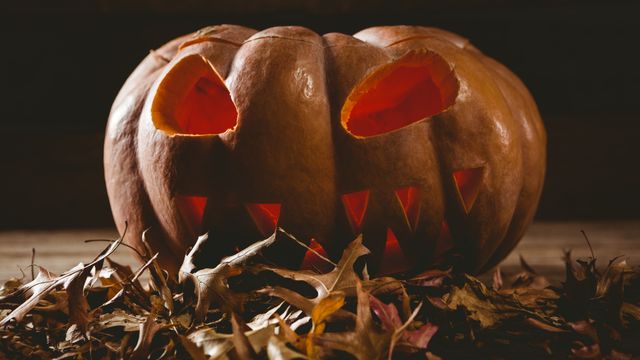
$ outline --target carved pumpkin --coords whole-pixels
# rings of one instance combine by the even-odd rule
[[[338,257],[347,243],[360,233],[371,252],[368,261],[369,271],[381,274],[398,272],[417,273],[454,253],[461,254],[464,269],[477,272],[496,264],[515,246],[534,216],[544,177],[546,135],[535,104],[525,86],[508,69],[484,55],[463,38],[440,29],[403,26],[370,28],[351,36],[333,32],[322,36],[302,27],[275,27],[258,32],[237,25],[214,26],[172,41],[152,53],[133,72],[114,102],[106,132],[105,153],[106,181],[115,221],[121,233],[127,221],[126,242],[140,248],[142,230],[149,228],[147,238],[168,270],[175,271],[187,248],[204,232],[210,233],[210,263],[274,232],[277,225],[331,258]],[[316,255],[286,239],[269,255],[276,261],[289,266],[323,267]]]

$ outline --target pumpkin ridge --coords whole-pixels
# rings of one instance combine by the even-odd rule
[[[381,263],[387,241],[403,252],[409,273],[417,273],[453,251],[463,254],[462,270],[475,271],[489,263],[522,234],[539,198],[544,164],[543,127],[530,94],[503,71],[487,63],[488,59],[464,38],[439,29],[407,26],[369,28],[354,35],[330,33],[323,36],[303,27],[274,27],[260,31],[231,25],[208,27],[186,40],[184,36],[172,44],[176,51],[152,53],[144,68],[158,68],[151,76],[138,70],[125,85],[126,93],[144,91],[135,109],[124,95],[117,97],[113,109],[126,119],[115,121],[107,136],[111,147],[105,148],[105,174],[115,219],[122,232],[123,217],[132,222],[131,244],[138,245],[141,230],[151,226],[160,234],[153,250],[162,250],[162,265],[173,266],[201,231],[208,231],[213,242],[211,258],[265,235],[279,225],[305,242],[315,238],[331,255],[338,254],[361,226],[366,246],[371,245],[371,270],[393,271]],[[153,122],[152,109],[163,80],[188,56],[201,57],[196,66],[176,75],[185,87],[164,95],[183,109],[184,128],[171,134]],[[471,213],[471,197],[461,209],[452,171],[472,168],[484,163],[487,171]],[[236,111],[235,126],[219,125],[226,132],[210,131],[198,134],[194,120],[201,117],[210,122],[228,113],[209,103],[225,92]],[[270,260],[278,263],[304,256],[304,249],[279,249]],[[341,200],[351,192],[370,192],[370,197],[352,205]],[[247,211],[246,204],[281,205],[281,211]],[[193,90],[196,100],[193,106],[182,106],[182,94]],[[179,196],[195,198],[186,210],[176,209]],[[203,228],[187,224],[195,217],[203,217]],[[134,131],[117,126],[124,121],[136,124]],[[206,67],[216,76],[208,77],[198,71]],[[359,120],[362,131],[353,130]],[[367,132],[366,126],[379,126]]]
[[[209,37],[204,37],[192,39],[188,40],[181,44],[179,49],[182,50],[190,46],[206,42],[216,42],[228,44],[234,46],[239,47],[244,43],[240,43],[228,40],[223,38],[211,36],[207,36]]]
[[[269,39],[277,39],[295,41],[317,46],[323,47],[323,45],[318,44],[318,43],[302,39],[295,38],[283,36],[273,35],[263,35],[265,36],[260,36],[253,38],[248,39],[243,42],[242,45],[256,41],[260,40]]]

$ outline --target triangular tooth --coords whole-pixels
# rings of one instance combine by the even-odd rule
[[[479,168],[474,168],[459,170],[453,172],[453,178],[457,191],[459,199],[466,213],[468,214],[474,204],[479,192],[482,183],[484,171],[484,167],[477,167]]]
[[[396,190],[396,194],[401,204],[411,230],[415,231],[419,217],[420,205],[420,193],[418,187],[404,187]]]
[[[379,271],[382,274],[390,274],[402,272],[407,270],[410,268],[410,264],[405,255],[400,245],[396,236],[391,229],[387,229],[387,236],[384,250],[380,264]]]
[[[355,192],[342,195],[342,201],[345,207],[349,221],[356,235],[362,231],[362,224],[364,219],[364,215],[366,211],[368,203],[369,195],[369,190],[364,190],[366,191]]]
[[[454,247],[453,239],[449,227],[447,220],[442,220],[440,232],[437,240],[436,241],[435,246],[433,250],[434,257],[437,259],[449,251]]]
[[[308,247],[314,251],[308,250],[306,251],[301,267],[302,270],[314,270],[322,273],[330,271],[333,269],[333,266],[328,262],[317,255],[318,254],[328,259],[328,256],[323,246],[314,239],[311,240]]]
[[[281,204],[273,203],[268,203],[264,204],[246,204],[246,207],[261,234],[266,237],[274,233],[279,220],[281,209]]]
[[[189,196],[177,195],[176,198],[177,206],[179,211],[185,219],[185,220],[191,228],[191,230],[198,233],[202,231],[202,226],[205,210],[207,203],[207,197],[199,196]]]

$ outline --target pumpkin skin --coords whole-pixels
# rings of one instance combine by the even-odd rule
[[[480,272],[498,263],[514,248],[533,218],[542,188],[545,170],[546,134],[536,106],[527,89],[515,75],[457,35],[434,28],[402,26],[368,28],[352,36],[336,33],[321,36],[302,27],[276,27],[260,31],[232,25],[219,25],[174,40],[148,55],[128,79],[113,104],[106,132],[104,158],[106,183],[115,223],[129,245],[142,249],[142,231],[166,269],[175,274],[185,252],[201,233],[208,232],[210,239],[207,254],[210,265],[239,248],[270,235],[277,225],[332,258],[337,258],[348,243],[360,232],[371,253],[367,261],[370,272],[380,274],[403,272],[412,275],[438,263],[451,261],[449,254],[462,254],[459,265],[465,271]],[[323,263],[294,242],[284,240],[267,257],[286,266],[323,269]]]

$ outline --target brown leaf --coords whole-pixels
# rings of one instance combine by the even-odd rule
[[[229,359],[228,355],[234,348],[233,337],[235,336],[231,334],[222,334],[209,327],[204,327],[189,334],[187,339],[197,346],[207,358],[220,359]],[[259,353],[266,348],[270,338],[275,335],[275,325],[270,325],[261,329],[248,331],[244,333],[252,348],[255,353]]]
[[[194,256],[201,250],[208,238],[206,234],[198,238],[197,242],[190,252],[186,255],[179,274],[179,282],[191,281],[194,286],[197,300],[195,312],[196,319],[200,321],[204,320],[207,312],[212,303],[218,304],[226,310],[230,312],[236,312],[240,310],[244,301],[245,296],[241,294],[237,294],[230,290],[227,283],[228,278],[239,275],[243,272],[243,264],[259,254],[264,249],[270,246],[274,243],[276,238],[274,233],[271,237],[255,243],[232,256],[227,257],[222,260],[219,265],[212,269],[204,269],[193,272],[195,266],[193,263]]]
[[[334,333],[326,333],[314,336],[314,343],[319,346],[342,351],[350,353],[359,360],[369,360],[382,359],[388,350],[392,334],[387,331],[381,331],[372,319],[369,299],[369,294],[364,291],[359,281],[356,281],[356,288],[358,304],[354,331],[350,332]]]
[[[314,337],[323,333],[326,326],[326,320],[343,306],[345,302],[344,293],[338,292],[334,292],[320,300],[318,304],[313,309],[311,315],[313,326],[311,332],[307,335],[306,342],[306,346],[305,346],[307,355],[311,358],[317,358],[317,353],[316,348],[313,342]]]
[[[94,330],[98,331],[115,327],[122,327],[123,331],[128,332],[134,332],[139,331],[141,325],[147,321],[145,317],[132,314],[121,309],[117,309],[112,312],[100,315],[97,322],[94,323],[95,328]]]
[[[276,336],[272,336],[269,340],[267,346],[267,355],[268,359],[273,360],[280,360],[303,359],[307,359],[304,355],[297,352],[287,346],[285,342]]]
[[[432,323],[428,323],[415,330],[403,332],[402,343],[405,343],[420,349],[427,349],[431,338],[435,335],[439,328],[438,325]]]
[[[194,360],[208,360],[210,357],[205,354],[202,349],[187,336],[179,335],[179,339],[182,346],[187,352],[190,358]]]
[[[525,322],[530,325],[541,330],[554,333],[566,332],[567,330],[553,326],[534,318],[527,318],[526,317]]]
[[[151,344],[156,333],[164,327],[155,321],[156,316],[152,314],[149,314],[146,319],[146,321],[139,326],[139,332],[138,341],[131,355],[130,360],[140,360],[149,358]]]
[[[406,281],[408,284],[417,286],[428,287],[439,287],[443,285],[444,280],[451,277],[452,268],[445,270],[437,269],[433,269],[426,271],[419,275],[413,278]]]
[[[0,322],[0,326],[3,326],[13,319],[20,321],[30,311],[47,295],[59,286],[65,284],[65,289],[72,280],[80,276],[86,271],[90,271],[94,266],[99,270],[102,266],[104,259],[115,251],[121,243],[123,239],[122,237],[113,242],[107,247],[91,262],[84,267],[81,263],[57,277],[45,269],[41,267],[37,277],[32,281],[22,286],[12,294],[8,295],[12,298],[24,294],[30,294],[29,298],[22,303],[4,318]],[[84,286],[84,280],[81,285]]]
[[[242,269],[238,267],[222,264],[214,269],[205,269],[197,271],[196,273],[187,275],[195,285],[195,288],[197,301],[195,309],[195,319],[201,321],[205,319],[208,310],[212,304],[219,304],[226,312],[231,312],[240,310],[244,299],[243,295],[233,293],[229,288],[227,282],[228,278],[242,274]]]
[[[234,313],[232,315],[231,322],[233,331],[232,342],[234,346],[234,351],[238,359],[247,360],[256,359],[257,355],[245,333],[247,327],[245,323]]]
[[[146,251],[147,259],[151,259],[151,265],[149,268],[149,272],[151,276],[151,282],[158,291],[164,301],[164,307],[168,310],[169,316],[173,311],[173,297],[167,282],[167,278],[164,271],[161,269],[160,265],[154,257],[154,254],[146,238],[147,230],[142,233],[142,242],[144,245]]]
[[[0,322],[0,326],[4,326],[13,319],[19,322],[30,311],[47,295],[57,287],[63,284],[69,277],[76,276],[80,273],[80,269],[76,266],[61,276],[56,276],[52,273],[41,267],[38,274],[34,280],[22,286],[13,294],[9,295],[13,297],[16,293],[29,295],[29,297],[4,318]]]
[[[466,282],[462,288],[457,287],[453,287],[450,293],[445,296],[445,301],[450,309],[454,310],[462,306],[469,314],[471,318],[480,322],[481,326],[486,328],[494,326],[501,318],[500,310],[492,301],[490,296],[488,296],[488,290],[483,284],[476,280],[469,278],[470,282]]]
[[[283,277],[298,281],[304,281],[310,285],[315,289],[317,294],[315,298],[310,299],[306,298],[295,292],[290,290],[278,287],[268,288],[263,291],[270,295],[279,297],[304,311],[310,315],[317,304],[324,298],[334,291],[341,291],[347,296],[351,296],[355,295],[356,283],[360,280],[353,268],[354,264],[358,258],[369,253],[369,251],[362,243],[362,237],[360,236],[345,249],[341,258],[336,267],[330,272],[323,274],[318,274],[312,271],[308,271],[302,270],[298,271],[264,265],[258,265],[254,267],[255,271],[267,270],[275,273]]]
[[[8,295],[15,292],[19,287],[23,285],[22,279],[12,278],[8,280],[4,282],[4,283],[0,288],[0,302],[2,302],[6,300],[7,295]]]
[[[415,330],[407,330],[407,327],[413,319],[409,319],[405,324],[400,317],[397,308],[393,303],[385,304],[375,297],[370,295],[369,299],[373,311],[378,317],[385,328],[394,334],[394,344],[422,349],[426,349],[431,338],[438,331],[438,326],[434,324],[428,323]]]
[[[88,329],[89,323],[92,318],[89,313],[89,305],[86,297],[84,293],[84,288],[85,282],[92,268],[85,267],[81,263],[77,266],[84,269],[78,275],[65,282],[64,286],[67,292],[68,298],[68,303],[69,323],[77,325],[78,329],[82,334],[86,334]]]

